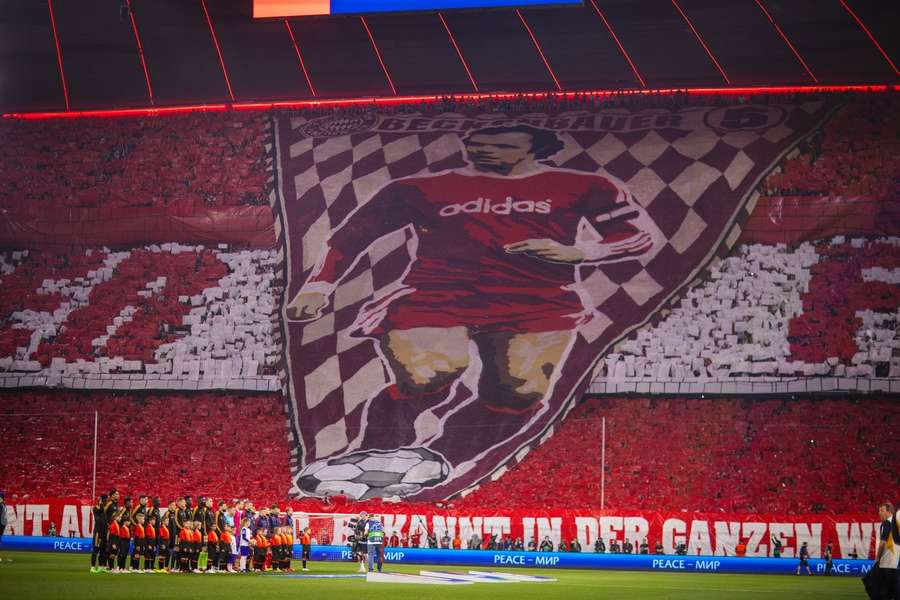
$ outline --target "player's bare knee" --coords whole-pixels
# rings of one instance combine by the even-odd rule
[[[447,381],[457,378],[468,366],[468,339],[464,329],[460,328],[443,329],[433,328],[420,328],[412,330],[390,331],[382,340],[381,346],[386,356],[393,366],[400,367],[396,371],[399,379],[404,379],[404,384],[421,388],[431,389],[445,385]]]
[[[515,388],[515,393],[524,396],[532,396],[536,395],[541,397],[546,393],[549,388],[549,378],[542,370],[525,378],[521,384]],[[550,372],[552,373],[552,368]]]

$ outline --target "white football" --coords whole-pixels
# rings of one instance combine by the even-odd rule
[[[297,486],[305,495],[319,497],[343,493],[351,499],[364,500],[376,497],[404,497],[413,495],[425,488],[437,485],[449,476],[450,469],[448,463],[439,455],[425,448],[404,448],[395,450],[366,450],[353,452],[342,456],[316,461],[305,466],[296,477]]]

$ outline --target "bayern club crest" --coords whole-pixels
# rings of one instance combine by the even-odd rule
[[[367,131],[373,127],[377,121],[377,116],[373,114],[359,114],[361,115],[335,116],[328,116],[312,120],[300,127],[304,136],[314,138],[326,138],[342,136]]]

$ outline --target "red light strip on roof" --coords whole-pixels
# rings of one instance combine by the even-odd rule
[[[59,112],[5,113],[2,117],[29,120],[64,118],[158,116],[196,112],[225,112],[229,110],[261,110],[319,108],[323,107],[396,105],[408,103],[435,102],[447,98],[448,94],[430,95],[289,101],[271,102],[246,102],[230,104],[221,103],[145,108],[113,109]],[[607,90],[549,93],[545,91],[535,92],[517,92],[466,94],[456,94],[451,97],[460,100],[545,99],[549,96],[556,98],[573,98],[583,95],[599,97],[618,97],[632,95],[643,96],[659,94],[720,95],[745,95],[791,93],[885,92],[889,90],[900,93],[900,85],[833,85],[829,86],[792,86],[720,87],[637,89],[624,92]]]
[[[770,21],[777,32],[781,37],[814,82],[818,83],[818,80],[802,57],[772,16],[762,3],[761,0],[755,0],[756,3]]]
[[[475,92],[479,91],[477,84],[460,48],[457,43],[455,38],[449,26],[442,13],[438,12],[438,17],[439,17],[462,64]]]
[[[205,0],[200,0],[209,28],[220,63],[227,88],[229,96],[232,102],[234,102],[235,98],[225,64],[218,40],[206,6]]]
[[[516,9],[516,12],[519,18],[530,37],[549,73],[556,87],[557,91],[562,91],[562,87],[542,49],[532,30],[525,19],[520,9]]]
[[[699,33],[686,14],[679,5],[676,0],[672,0],[672,3],[681,15],[692,31],[698,41],[704,49],[711,60],[727,84],[731,84],[730,80],[722,67],[713,54],[711,50],[702,38]]]
[[[590,0],[593,7],[604,23],[612,37],[629,64],[634,74],[638,80],[642,88],[646,88],[646,84],[631,58],[615,33],[609,22],[597,4],[596,0]]]
[[[897,67],[879,43],[871,32],[863,22],[849,6],[844,0],[839,0],[841,4],[863,30],[881,54],[891,67],[895,74],[900,75],[900,72]]]
[[[131,7],[131,0],[127,0],[127,4],[129,11],[130,20],[134,35],[146,82],[149,100],[151,105],[155,104],[149,73],[145,58],[141,41],[137,27],[133,11]]]
[[[60,44],[59,42],[52,3],[52,0],[48,0],[48,7],[49,13],[55,45],[60,75],[64,96],[66,111],[70,111],[70,104],[66,79],[64,74],[63,63]]]
[[[304,75],[307,84],[313,96],[317,98],[317,94],[307,70],[292,28],[288,19],[284,19],[284,23],[288,32],[297,56],[301,70]]]
[[[397,91],[383,59],[373,35],[364,17],[360,15],[360,19],[367,33],[377,58],[381,66],[391,90],[394,95],[397,96]]]

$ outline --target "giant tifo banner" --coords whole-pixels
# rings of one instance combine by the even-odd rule
[[[756,185],[777,162],[827,117],[830,108],[821,103],[581,112],[510,117],[501,114],[379,115],[372,113],[315,119],[276,117],[276,194],[286,283],[283,295],[285,386],[296,447],[294,493],[317,496],[342,492],[357,499],[388,495],[430,501],[464,493],[523,458],[572,407],[610,347],[647,322],[686,288],[715,257],[725,255],[741,235],[741,224],[754,206]]]
[[[595,541],[602,539],[608,553],[613,544],[633,543],[635,554],[645,538],[652,552],[660,543],[665,554],[674,554],[678,546],[683,545],[689,556],[734,556],[737,544],[745,543],[747,556],[771,557],[774,539],[782,543],[782,557],[796,557],[802,542],[807,542],[811,556],[819,557],[830,542],[836,558],[874,557],[878,522],[863,515],[795,515],[674,512],[572,511],[527,511],[465,512],[419,507],[414,512],[382,513],[388,539],[395,534],[410,547],[427,547],[427,537],[430,532],[439,540],[446,534],[449,538],[460,537],[463,549],[468,549],[473,536],[477,535],[485,547],[489,540],[521,539],[524,545],[532,538],[539,543],[549,537],[555,550],[562,543],[580,542],[583,552],[594,552]],[[10,535],[40,536],[48,534],[52,522],[61,538],[91,537],[91,507],[72,499],[36,499],[8,506],[9,524],[6,533]],[[317,544],[345,545],[351,532],[348,514],[311,516],[297,511],[294,516],[297,532],[309,526]]]

